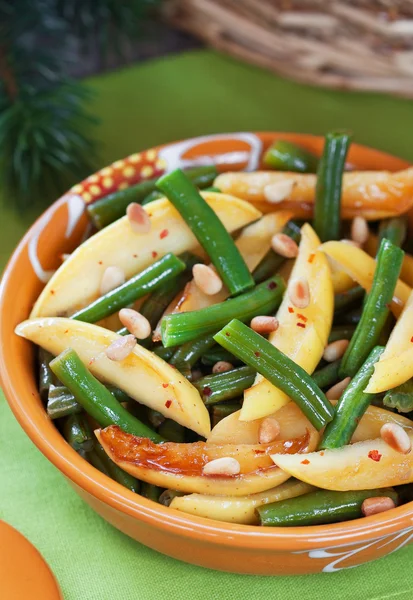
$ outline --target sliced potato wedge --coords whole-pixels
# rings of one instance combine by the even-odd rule
[[[368,292],[371,288],[376,265],[376,261],[363,250],[355,246],[339,241],[330,241],[323,244],[320,248],[329,258],[337,264]],[[393,314],[398,318],[411,292],[411,288],[400,279],[396,286],[391,307]]]
[[[287,290],[277,314],[279,328],[269,336],[269,341],[280,350],[309,373],[313,371],[321,359],[330,332],[333,314],[334,298],[330,269],[326,259],[317,249],[321,242],[309,224],[305,224],[302,228],[302,233],[298,256],[291,274],[291,278],[305,278],[309,283],[311,301],[308,307],[304,309],[298,309],[292,306]],[[240,419],[248,421],[267,416],[276,411],[289,401],[289,397],[258,374],[253,386],[244,392],[244,402],[241,411]]]
[[[413,452],[402,454],[394,450],[380,438],[348,445],[336,450],[327,450],[310,453],[305,456],[277,454],[272,456],[274,463],[286,472],[300,480],[320,488],[340,491],[357,490],[363,490],[388,487],[413,482]],[[413,442],[413,432],[409,431],[409,437]]]
[[[153,353],[137,344],[128,357],[121,361],[111,361],[105,354],[105,349],[120,336],[113,332],[98,326],[66,318],[52,317],[25,321],[16,327],[16,333],[40,346],[55,355],[70,347],[76,351],[82,361],[96,377],[105,383],[113,384],[123,390],[132,398],[206,437],[210,430],[210,418],[198,392],[180,373]]]
[[[225,496],[215,496],[196,494],[175,497],[170,505],[171,508],[190,514],[225,522],[252,525],[259,524],[255,509],[262,505],[297,497],[315,490],[316,488],[300,481],[292,480],[287,481],[287,482],[263,492],[246,496],[237,497]]]
[[[351,443],[353,443],[380,438],[380,430],[383,425],[387,423],[392,423],[397,424],[409,431],[410,429],[413,433],[413,422],[409,419],[397,413],[378,407],[371,405],[362,417],[352,437]]]
[[[229,415],[216,424],[207,438],[207,444],[257,444],[259,436],[259,429],[263,419],[259,419],[251,421],[241,421],[240,418],[241,411],[239,410]],[[290,402],[277,411],[277,413],[272,415],[278,422],[280,426],[280,433],[277,439],[281,440],[290,439],[302,436],[308,431],[315,432],[315,429],[308,420],[296,404]]]
[[[292,215],[290,211],[280,211],[276,213],[271,213],[264,216],[256,222],[244,228],[235,242],[248,267],[251,272],[256,268],[270,248],[271,240],[272,236],[280,232]],[[167,309],[166,314],[198,310],[217,303],[222,302],[230,295],[225,285],[220,292],[214,295],[207,295],[200,290],[192,279],[186,286],[184,290],[171,304]],[[153,340],[158,341],[161,339],[159,323],[155,330]]]
[[[239,417],[241,411],[237,411],[222,419],[212,430],[207,439],[207,444],[258,444],[259,429],[263,419],[259,419],[252,421],[241,421]],[[386,423],[395,423],[408,430],[413,428],[413,421],[397,413],[371,405],[361,419],[351,439],[351,443],[380,438],[380,429]],[[295,403],[289,402],[271,416],[277,420],[280,426],[280,433],[277,439],[286,439],[298,437],[304,434],[306,430],[312,431],[313,427]],[[331,403],[336,404],[337,400]]]
[[[31,317],[52,316],[67,316],[96,299],[99,295],[99,289],[102,276],[107,266],[118,266],[123,270],[127,279],[144,269],[168,252],[177,254],[198,248],[197,240],[178,212],[167,199],[162,198],[144,207],[151,219],[151,230],[145,234],[135,233],[130,226],[128,218],[123,217],[97,233],[79,246],[61,266],[50,280],[40,295],[31,313]],[[261,213],[249,203],[227,195],[210,192],[202,192],[203,197],[213,209],[229,231],[236,231],[260,217]]]
[[[379,393],[394,388],[409,380],[413,375],[413,290],[396,324],[391,333],[384,351],[379,360],[374,366],[374,371],[366,388],[366,393]]]
[[[413,167],[393,174],[387,171],[355,171],[345,173],[343,177],[342,198],[342,217],[348,219],[358,215],[362,215],[369,220],[376,220],[404,213],[413,206]],[[225,193],[232,194],[253,203],[266,213],[268,209],[273,210],[274,205],[271,201],[275,191],[280,191],[282,183],[285,196],[276,204],[279,209],[293,210],[295,217],[309,217],[312,213],[315,195],[316,175],[285,172],[260,171],[256,172],[227,172],[219,175],[215,180],[214,184]],[[290,189],[286,188],[285,182],[291,182]]]
[[[99,440],[109,457],[120,467],[137,478],[152,484],[184,492],[217,495],[242,496],[266,490],[286,481],[289,476],[273,465],[270,455],[276,447],[281,452],[307,452],[316,446],[319,436],[310,432],[299,438],[275,442],[265,445],[213,445],[200,442],[189,444],[165,443],[156,445],[146,438],[139,438],[123,432],[117,425],[95,431]],[[232,457],[239,461],[240,475],[204,475],[203,466],[210,461],[221,457]]]

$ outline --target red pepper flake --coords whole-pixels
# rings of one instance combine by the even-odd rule
[[[152,251],[152,257],[155,258],[159,255],[158,254],[156,251]]]
[[[165,403],[166,408],[168,408],[169,409],[172,404],[172,400],[167,400]]]
[[[66,335],[69,331],[69,329],[66,329],[64,332]]]
[[[297,318],[305,322],[309,321],[308,320],[308,318],[304,315],[300,313],[297,313]]]
[[[376,462],[379,462],[382,456],[378,451],[379,450],[373,450],[368,453],[368,457]]]
[[[169,383],[162,383],[162,387],[165,388],[167,388],[169,385]]]
[[[294,313],[294,309],[290,306],[288,307],[288,311],[291,315],[291,313]]]
[[[311,253],[308,258],[308,262],[311,264],[313,261],[315,257],[315,254],[313,253]]]
[[[98,264],[101,265],[103,264],[103,261],[98,261]]]
[[[320,456],[324,456],[324,451],[322,451],[318,454],[320,454]]]
[[[271,290],[276,288],[277,286],[277,284],[273,281],[269,282],[269,283],[267,287]]]
[[[410,342],[412,342],[413,344],[413,335],[410,340]]]
[[[90,366],[95,362],[96,358],[92,358],[88,363],[88,366]]]
[[[260,352],[257,351],[255,352],[254,353],[256,357],[260,357],[261,353],[260,355]]]
[[[310,464],[310,461],[307,459],[303,459],[305,460],[301,461],[301,464],[308,465],[306,464]]]
[[[261,450],[257,449],[258,450],[254,450],[254,453],[258,455],[259,454],[264,454],[265,452],[265,450]]]
[[[298,322],[297,324],[296,322],[296,326],[303,328],[307,328],[306,327],[305,323]]]
[[[212,392],[211,388],[209,386],[205,386],[203,389],[203,395],[208,396],[210,396]]]
[[[159,239],[162,239],[168,236],[169,232],[167,229],[163,229],[165,230],[162,230],[159,237],[161,238]]]

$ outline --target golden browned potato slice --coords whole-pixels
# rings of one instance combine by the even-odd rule
[[[214,445],[201,442],[190,444],[182,444],[170,442],[156,445],[146,438],[139,438],[123,432],[116,425],[95,432],[100,442],[108,455],[118,466],[137,478],[152,484],[184,492],[216,495],[243,496],[264,491],[286,481],[290,476],[274,466],[269,455],[275,452],[296,452],[300,454],[310,451],[316,447],[319,436],[310,432],[299,438],[274,442],[266,445]],[[240,473],[236,475],[207,475],[203,471],[204,466],[210,461],[226,457],[235,458],[240,466]]]

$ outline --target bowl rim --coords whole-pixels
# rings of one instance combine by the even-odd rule
[[[14,415],[27,435],[48,460],[55,466],[75,485],[110,507],[155,527],[186,538],[198,539],[230,548],[239,548],[246,544],[252,549],[267,551],[304,551],[321,548],[355,544],[387,536],[413,526],[413,501],[385,513],[341,523],[303,527],[277,528],[265,528],[258,526],[227,523],[187,514],[155,503],[125,488],[120,484],[100,472],[84,460],[67,444],[48,419],[43,422],[49,425],[43,429],[26,410],[24,399],[16,390],[17,381],[11,376],[13,356],[4,351],[0,357],[0,374],[3,391]],[[45,210],[29,229],[17,246],[7,264],[0,285],[0,348],[4,348],[7,343],[3,325],[7,319],[4,301],[11,289],[15,266],[41,220],[47,215],[52,215],[58,204],[64,201],[63,196]],[[258,137],[284,135],[301,140],[320,140],[323,136],[282,132],[254,132]],[[393,161],[398,157],[360,144],[352,144],[358,151],[372,153],[384,160]],[[60,438],[60,442],[52,443],[52,437]],[[409,164],[406,160],[399,159],[400,163]]]

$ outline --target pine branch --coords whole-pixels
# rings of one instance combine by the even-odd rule
[[[85,111],[85,106],[90,100],[90,94],[82,83],[71,81],[66,75],[68,65],[72,58],[70,49],[76,35],[93,45],[98,41],[102,55],[108,50],[121,49],[122,43],[134,37],[139,30],[140,19],[149,10],[158,4],[160,0],[0,0],[0,179],[2,187],[6,186],[5,198],[13,198],[19,208],[23,209],[34,203],[36,197],[40,203],[49,202],[92,171],[95,166],[95,144],[87,136],[95,120]]]

